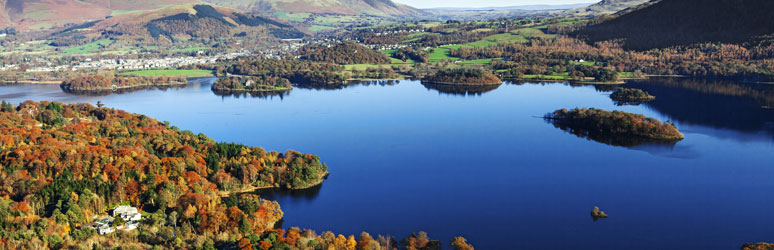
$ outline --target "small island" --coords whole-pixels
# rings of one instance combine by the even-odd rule
[[[479,69],[441,69],[436,74],[428,76],[423,79],[423,82],[436,84],[457,85],[468,85],[472,86],[491,85],[498,85],[502,84],[502,80],[490,72]]]
[[[620,106],[625,105],[637,105],[651,101],[655,99],[655,96],[650,95],[649,93],[639,89],[625,88],[616,88],[610,96],[611,99],[617,103],[615,104]]]
[[[81,93],[96,92],[114,91],[139,88],[152,87],[163,87],[185,85],[188,81],[185,76],[105,76],[85,76],[66,79],[60,85],[61,89],[67,92],[77,92]]]
[[[611,141],[611,144],[618,145],[628,145],[620,142],[634,140],[639,142],[674,143],[684,139],[684,135],[678,131],[674,124],[669,122],[662,122],[656,119],[647,117],[643,115],[630,113],[619,111],[609,111],[591,108],[587,109],[586,108],[580,109],[576,108],[571,110],[563,109],[557,110],[544,116],[544,118],[560,128],[582,137],[588,137],[598,141]]]
[[[259,92],[280,92],[290,90],[293,88],[288,79],[280,77],[268,75],[262,75],[260,76],[235,76],[221,77],[212,85],[211,90],[219,92],[250,92],[254,93]]]

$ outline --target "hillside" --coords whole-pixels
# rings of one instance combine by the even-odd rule
[[[423,12],[417,9],[404,5],[395,3],[390,0],[203,0],[217,5],[253,12],[262,13],[284,12],[289,13],[309,13],[350,15],[363,14],[378,15],[382,16],[387,15],[397,16],[404,15],[417,15]]]
[[[770,15],[774,8],[774,1],[764,0],[664,0],[646,7],[603,21],[575,32],[572,34],[591,42],[619,39],[623,39],[626,48],[641,50],[709,42],[740,43],[758,40],[763,36],[774,34],[774,16]]]
[[[126,1],[120,0],[85,0],[81,1],[77,0],[0,0],[0,24],[3,27],[13,26],[22,31],[29,31],[46,30],[68,24],[97,20],[119,13],[141,10],[150,10],[176,4],[198,2],[194,0],[130,0]]]
[[[53,41],[51,45],[60,47],[65,46],[77,45],[97,39],[121,40],[134,43],[138,42],[151,44],[184,41],[188,41],[194,38],[205,41],[215,41],[221,38],[242,38],[247,40],[262,41],[267,38],[277,38],[281,39],[294,38],[300,38],[305,35],[293,27],[264,17],[242,13],[237,10],[202,4],[182,4],[149,11],[136,11],[111,17],[101,20],[86,23],[55,31],[50,38]]]
[[[565,13],[576,16],[598,16],[611,14],[636,6],[649,2],[651,0],[603,0],[595,4],[588,6],[581,7],[566,11]]]

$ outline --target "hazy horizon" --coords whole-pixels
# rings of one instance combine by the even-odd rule
[[[571,4],[592,3],[599,2],[599,0],[482,0],[478,1],[460,0],[449,0],[445,1],[429,0],[393,0],[396,2],[408,5],[417,8],[437,8],[441,7],[458,8],[460,7],[465,8],[475,8],[498,7],[520,6],[527,5],[558,5]]]

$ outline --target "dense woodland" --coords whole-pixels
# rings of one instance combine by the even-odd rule
[[[593,108],[585,109],[576,108],[571,110],[561,109],[545,115],[545,119],[557,126],[563,129],[570,130],[572,133],[583,136],[602,138],[622,137],[629,138],[639,138],[665,142],[675,142],[683,139],[684,137],[672,123],[666,122],[663,123],[656,119],[647,117],[643,115],[635,114],[619,111],[607,111]]]
[[[386,55],[367,47],[350,42],[343,43],[338,43],[331,45],[327,45],[323,44],[307,46],[300,49],[297,53],[302,59],[318,62],[341,64],[389,64],[390,60]]]
[[[443,69],[432,75],[424,78],[423,81],[438,84],[474,85],[499,85],[503,81],[493,74],[485,70],[466,68],[461,68],[459,69]]]
[[[232,76],[228,77],[221,77],[211,86],[212,90],[219,91],[252,92],[268,92],[289,90],[293,88],[291,85],[289,80],[285,78],[274,76],[262,75],[260,76],[252,76],[236,77]]]
[[[66,91],[77,91],[81,92],[86,91],[97,91],[114,90],[132,88],[160,86],[182,85],[187,84],[187,78],[183,76],[161,76],[157,77],[139,76],[98,76],[87,76],[71,78],[64,80],[60,85],[61,88]]]
[[[106,108],[97,108],[87,104],[66,105],[52,102],[25,102],[16,107],[3,102],[0,122],[0,164],[2,168],[2,196],[6,197],[0,204],[3,243],[6,249],[22,248],[35,249],[46,245],[55,249],[57,244],[74,245],[85,243],[78,237],[86,237],[94,232],[78,227],[92,220],[92,216],[120,203],[133,205],[154,213],[152,217],[161,217],[155,222],[176,225],[174,230],[184,235],[183,241],[196,239],[195,234],[214,234],[242,232],[262,233],[282,217],[278,204],[247,195],[235,195],[238,191],[261,187],[303,188],[320,183],[327,172],[327,168],[317,156],[290,151],[284,153],[268,152],[260,148],[227,143],[218,143],[201,134],[197,135],[144,116]],[[170,237],[157,241],[151,239],[159,235],[144,235],[151,238],[146,243],[171,246],[188,244]],[[236,202],[229,203],[221,200],[221,196],[230,194]],[[164,233],[153,230],[148,233]]]

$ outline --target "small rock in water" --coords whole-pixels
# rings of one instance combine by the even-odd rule
[[[591,212],[591,216],[595,218],[594,219],[604,218],[608,218],[609,217],[605,212],[600,210],[599,207],[595,206],[594,207]]]

